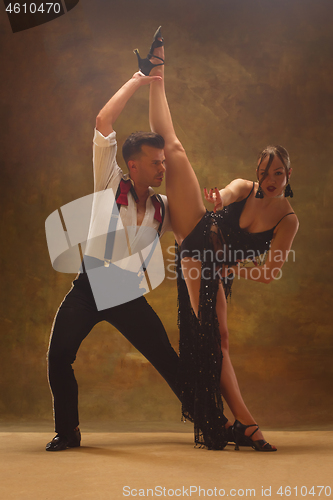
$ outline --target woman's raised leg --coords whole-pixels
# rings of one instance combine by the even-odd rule
[[[195,173],[188,159],[184,149],[177,137],[174,128],[165,92],[164,81],[164,66],[155,67],[151,72],[152,75],[160,75],[163,80],[154,82],[150,86],[150,97],[149,116],[151,128],[153,131],[162,135],[165,141],[166,175],[166,192],[168,199],[171,221],[176,238],[179,244],[192,230],[205,213],[206,211],[202,198],[200,187]],[[154,54],[164,59],[164,47],[159,47],[154,49]],[[160,62],[157,58],[156,62]]]

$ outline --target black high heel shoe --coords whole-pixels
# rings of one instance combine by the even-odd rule
[[[236,443],[236,441],[234,431],[234,425],[231,425],[226,429],[227,435],[228,444],[232,445],[230,444]],[[247,440],[245,440],[243,436],[239,436],[238,442],[238,446],[243,446],[247,447],[251,446],[252,448],[252,439],[250,445]]]
[[[164,41],[161,32],[161,25],[155,33],[153,38],[153,42],[150,48],[150,50],[145,60],[140,57],[138,49],[136,49],[133,51],[136,55],[138,59],[139,69],[144,76],[148,76],[153,68],[157,66],[164,65],[164,60],[160,57],[153,54],[155,48],[160,47],[164,45]],[[163,62],[155,64],[151,62],[152,57],[160,60]]]
[[[237,419],[233,425],[233,432],[235,439],[235,450],[239,450],[239,445],[243,446],[245,445],[241,443],[247,443],[246,446],[250,446],[257,451],[269,452],[273,451],[277,451],[277,448],[271,445],[265,440],[258,440],[254,441],[250,438],[259,430],[259,426],[257,424],[245,425],[240,422]],[[250,427],[255,427],[255,430],[248,436],[245,435],[245,430]]]

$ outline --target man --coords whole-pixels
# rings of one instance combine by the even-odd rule
[[[79,428],[78,409],[78,388],[72,367],[78,348],[95,324],[104,320],[115,326],[154,366],[164,378],[178,397],[177,384],[178,357],[171,346],[161,321],[142,295],[128,302],[106,309],[97,307],[88,277],[89,272],[87,268],[87,273],[83,270],[74,281],[73,286],[58,310],[53,326],[48,355],[49,381],[54,401],[55,429],[57,436],[45,446],[47,451],[59,451],[67,448],[80,446],[81,437]],[[94,189],[95,193],[112,188],[119,209],[122,226],[129,229],[135,227],[134,235],[129,231],[125,234],[130,245],[141,234],[139,230],[143,227],[151,227],[161,235],[167,230],[171,230],[166,196],[159,202],[152,189],[161,185],[165,171],[164,160],[164,139],[155,133],[134,133],[126,140],[123,149],[124,158],[130,174],[124,175],[116,162],[116,135],[113,129],[113,125],[128,101],[138,88],[160,78],[145,76],[136,73],[111,99],[97,115],[93,149],[94,173]],[[106,258],[105,250],[107,237],[104,233],[104,245],[99,238],[91,238],[87,245],[85,253],[89,263],[89,257],[100,260],[107,269],[111,265],[112,254]],[[99,211],[93,206],[89,239],[104,207],[99,206]],[[117,251],[117,240],[112,251]]]

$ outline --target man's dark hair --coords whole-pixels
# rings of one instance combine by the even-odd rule
[[[131,134],[126,140],[123,145],[122,150],[123,157],[125,161],[126,165],[128,165],[128,161],[135,158],[139,156],[142,151],[141,147],[144,145],[148,145],[157,149],[164,149],[165,142],[162,136],[158,134],[151,132],[143,132],[139,131]]]

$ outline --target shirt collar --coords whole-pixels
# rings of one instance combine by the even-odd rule
[[[122,175],[122,179],[126,181],[129,180],[130,180],[134,188],[135,186],[133,181],[129,175],[129,173],[126,173]],[[149,186],[148,190],[149,194],[149,197],[151,197],[155,195],[155,192],[153,188]]]

